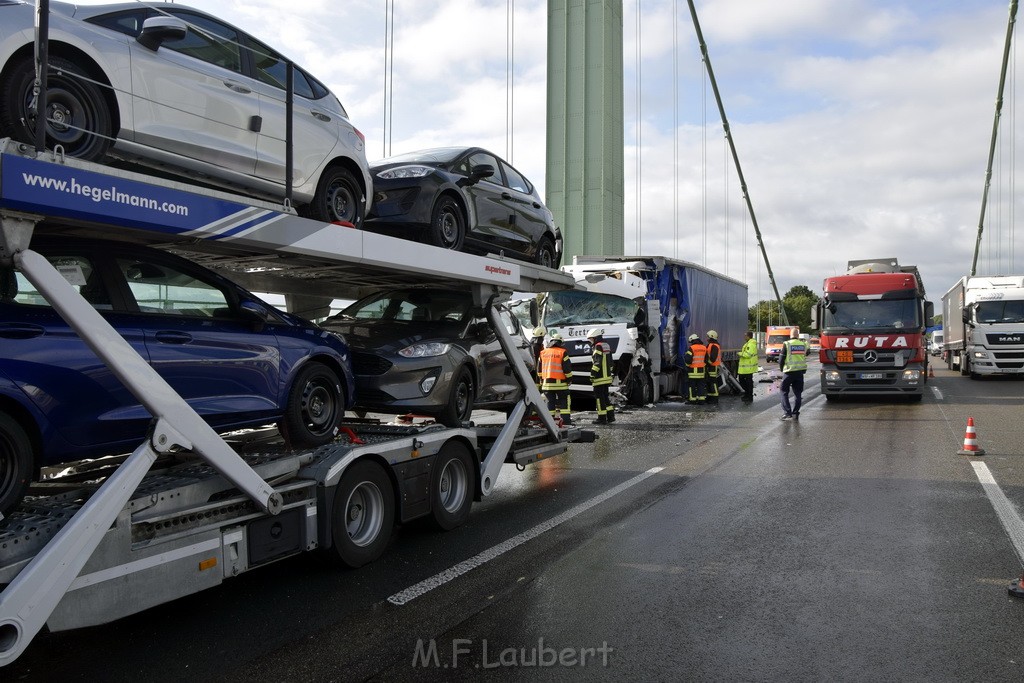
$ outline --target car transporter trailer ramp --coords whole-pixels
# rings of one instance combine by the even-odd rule
[[[45,623],[53,631],[104,623],[216,585],[226,578],[279,559],[320,548],[351,567],[370,562],[384,551],[393,523],[426,516],[444,530],[464,523],[473,499],[492,493],[503,463],[527,464],[565,451],[569,441],[593,438],[593,434],[556,425],[493,305],[516,292],[537,292],[575,286],[570,275],[505,258],[473,256],[303,218],[286,208],[217,191],[47,154],[8,140],[0,140],[0,261],[19,269],[154,417],[148,439],[105,476],[34,485],[27,500],[0,524],[0,667],[17,659]],[[354,298],[379,287],[413,282],[472,289],[475,304],[483,306],[525,394],[501,427],[345,423],[336,442],[306,452],[277,447],[243,456],[209,426],[81,296],[47,260],[30,248],[33,234],[74,234],[162,246],[225,272],[248,288],[317,300],[325,297]],[[523,426],[532,408],[540,427]]]

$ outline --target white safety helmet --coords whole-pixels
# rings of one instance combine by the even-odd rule
[[[556,331],[551,333],[550,338],[551,343],[562,343],[563,339],[559,332]]]
[[[546,332],[545,328],[542,326],[538,326],[533,329],[532,336],[535,338],[540,338],[545,336]]]
[[[713,330],[709,330],[707,333],[707,337],[710,339],[714,339],[716,340],[718,339],[718,335],[717,331]]]
[[[688,338],[688,341],[691,342],[697,341],[700,339],[699,335],[695,334],[691,334]]]
[[[592,339],[597,338],[603,336],[604,332],[603,328],[594,328],[589,331],[587,335],[587,339]]]

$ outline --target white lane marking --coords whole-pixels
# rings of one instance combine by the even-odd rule
[[[937,387],[933,386],[930,387],[933,393],[937,400],[943,400],[943,395],[941,391]]]
[[[512,549],[550,530],[639,483],[664,469],[663,467],[655,467],[624,482],[516,536],[486,550],[477,555],[389,597],[388,601],[396,605],[403,605],[478,567]]]
[[[977,461],[971,461],[972,466],[1012,543],[1019,559],[1024,563],[1024,521],[1017,510],[998,485],[985,463]]]

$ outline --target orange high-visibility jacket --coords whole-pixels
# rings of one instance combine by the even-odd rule
[[[558,382],[564,381],[572,376],[571,365],[567,351],[561,347],[550,347],[543,350],[540,355],[540,377],[544,380],[550,380]]]

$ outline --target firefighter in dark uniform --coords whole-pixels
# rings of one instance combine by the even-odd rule
[[[706,345],[707,352],[706,363],[706,403],[717,404],[719,400],[719,368],[722,362],[722,352],[721,347],[718,341],[718,333],[714,330],[708,330],[707,335],[708,341]]]
[[[687,377],[688,399],[686,403],[690,405],[704,405],[706,400],[705,389],[706,367],[706,359],[707,349],[697,334],[691,334],[688,339],[688,346],[684,356],[684,362],[688,371]]]
[[[562,416],[563,424],[572,424],[568,403],[569,386],[572,375],[572,368],[568,353],[562,346],[562,336],[557,332],[552,332],[548,347],[543,350],[540,355],[541,389],[547,396],[549,410],[552,417]]]
[[[590,378],[595,400],[597,416],[594,424],[607,424],[615,421],[614,405],[610,402],[609,391],[612,380],[612,365],[611,350],[609,344],[603,341],[604,330],[598,328],[590,331],[586,337],[592,342],[592,365],[590,371]]]

